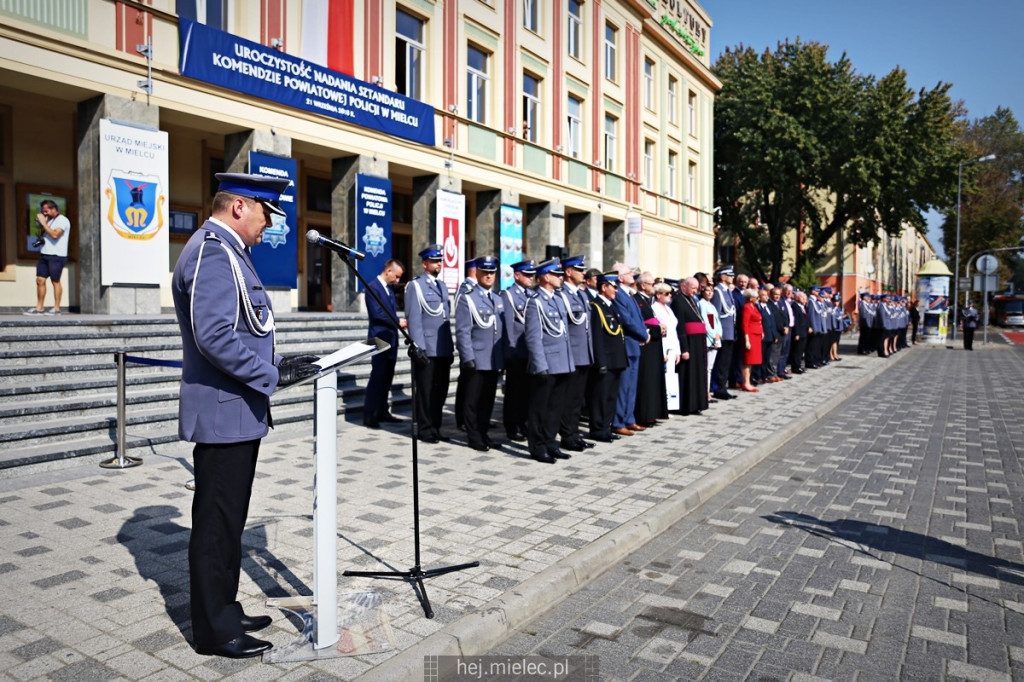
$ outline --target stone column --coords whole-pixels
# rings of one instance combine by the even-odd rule
[[[248,165],[250,151],[261,152],[287,158],[291,157],[291,138],[277,134],[271,130],[253,129],[225,135],[224,139],[225,149],[224,160],[226,172],[245,173],[250,172]],[[267,293],[275,313],[292,312],[292,287],[267,287]],[[305,248],[304,243],[299,243],[298,249]]]
[[[107,178],[100,178],[100,120],[104,118],[127,122],[154,129],[159,129],[159,107],[111,95],[101,95],[79,103],[77,108],[78,172],[78,216],[68,216],[72,221],[72,230],[78,230],[78,270],[79,274],[78,303],[81,312],[87,314],[144,315],[161,313],[159,285],[140,285],[121,284],[110,286],[101,286],[101,263],[100,240],[101,218],[100,195]],[[65,305],[70,303],[65,292]]]
[[[519,206],[519,194],[508,190],[488,190],[478,192],[476,196],[476,207],[477,211],[475,225],[476,255],[489,254],[499,257],[501,249],[501,205]]]
[[[565,246],[565,207],[561,202],[540,202],[527,205],[525,220],[527,253],[526,257],[539,261],[544,260],[547,245]]]
[[[355,248],[356,235],[355,212],[357,199],[355,189],[357,175],[362,174],[388,178],[388,163],[370,156],[357,155],[332,159],[331,237]],[[331,253],[331,290],[332,310],[338,312],[356,312],[364,309],[361,296],[357,291],[355,276],[341,259]],[[364,274],[368,278],[379,273]]]
[[[603,256],[603,240],[604,242],[602,215],[599,211],[571,213],[566,216],[568,231],[568,249],[571,255],[583,254],[588,268],[604,269]]]

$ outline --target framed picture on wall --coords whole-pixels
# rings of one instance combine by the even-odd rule
[[[56,204],[61,214],[67,217],[71,224],[68,254],[69,260],[75,260],[77,252],[77,215],[74,190],[55,188],[39,185],[20,183],[16,186],[17,204],[17,243],[19,259],[34,259],[40,252],[42,244],[41,240],[43,233],[37,219],[43,201],[50,200]]]
[[[171,241],[178,242],[185,242],[198,228],[201,224],[201,209],[198,207],[175,204],[171,204],[169,212],[169,236]]]

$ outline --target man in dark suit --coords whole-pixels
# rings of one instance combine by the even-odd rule
[[[795,291],[792,301],[793,322],[792,333],[791,351],[789,356],[792,374],[804,374],[805,354],[810,324],[806,310],[807,300],[806,294],[801,291]]]
[[[376,293],[378,298],[384,303],[384,308],[369,292],[365,298],[369,321],[368,337],[381,339],[390,345],[390,350],[373,356],[371,363],[371,371],[366,390],[363,415],[363,425],[372,428],[379,428],[379,422],[395,422],[400,421],[392,415],[388,408],[388,398],[393,380],[398,351],[398,341],[399,333],[394,321],[397,317],[397,307],[393,287],[401,278],[404,272],[404,266],[399,260],[391,259],[386,262],[380,275],[368,282],[368,289]],[[398,320],[400,327],[405,328],[407,323],[405,319]]]
[[[759,290],[759,306],[762,316],[762,324],[764,332],[762,352],[762,364],[759,378],[762,383],[773,383],[780,381],[776,375],[777,365],[783,334],[783,327],[779,310],[771,300],[769,290],[767,288]]]
[[[612,431],[621,436],[632,436],[634,432],[643,431],[647,428],[636,423],[635,412],[641,345],[647,343],[650,338],[648,330],[641,315],[639,306],[633,296],[635,292],[635,277],[631,268],[622,263],[618,263],[613,266],[618,275],[619,290],[613,302],[626,337],[627,365],[620,380]]]
[[[221,173],[216,176],[220,184],[213,201],[212,217],[193,234],[183,249],[172,275],[172,296],[182,338],[183,361],[179,401],[179,437],[194,444],[195,491],[192,508],[192,528],[189,545],[190,604],[193,638],[197,653],[235,658],[255,657],[271,648],[271,644],[248,635],[272,624],[269,616],[246,616],[237,598],[242,553],[241,540],[246,521],[260,444],[271,425],[269,398],[276,388],[315,375],[320,369],[312,355],[284,359],[274,353],[274,317],[269,299],[252,262],[249,249],[259,243],[274,214],[285,215],[276,203],[290,182],[286,179],[235,173]]]
[[[598,275],[596,290],[597,295],[591,302],[591,321],[593,352],[594,380],[588,397],[589,411],[589,437],[600,442],[611,442],[619,437],[612,432],[612,424],[621,376],[628,363],[625,342],[625,336],[614,301],[618,294],[618,276],[615,271]]]

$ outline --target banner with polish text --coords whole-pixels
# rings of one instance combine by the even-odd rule
[[[249,151],[249,173],[270,176],[289,180],[291,184],[281,196],[279,206],[287,215],[283,217],[275,214],[271,216],[272,224],[264,231],[261,243],[251,249],[253,263],[265,287],[297,288],[298,241],[297,220],[297,161],[256,151]]]
[[[437,243],[441,245],[443,254],[441,272],[439,277],[446,285],[449,291],[453,292],[459,285],[464,277],[463,266],[465,259],[465,198],[463,194],[442,190],[436,192],[436,209]]]
[[[389,179],[357,173],[356,180],[356,206],[355,210],[356,232],[354,248],[365,253],[365,259],[356,262],[357,269],[368,281],[383,271],[384,265],[392,256],[392,216],[391,197],[392,183]],[[357,281],[357,290],[363,290],[362,283]]]

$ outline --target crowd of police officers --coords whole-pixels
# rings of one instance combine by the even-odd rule
[[[446,284],[439,279],[443,254],[441,245],[433,245],[420,252],[422,272],[406,285],[404,303],[409,336],[421,352],[413,367],[417,384],[415,408],[421,442],[450,441],[441,431],[443,408],[448,396],[451,370],[457,352],[459,367],[455,404],[456,425],[465,432],[469,447],[484,452],[495,446],[490,433],[499,377],[505,374],[501,421],[509,441],[526,442],[532,459],[551,464],[594,446],[594,442],[610,442],[650,428],[634,422],[632,401],[636,401],[636,359],[628,352],[651,341],[650,330],[637,312],[631,272],[588,269],[583,256],[523,261],[512,266],[514,284],[499,292],[494,289],[499,263],[493,255],[480,256],[466,263],[467,278],[458,286],[451,305]],[[812,287],[806,294],[784,284],[767,301],[778,309],[784,354],[774,356],[770,374],[754,372],[761,382],[778,382],[838,359],[838,336],[851,325],[839,299],[826,288]],[[906,345],[906,301],[886,295],[874,297],[864,293],[859,303],[860,352],[875,352],[886,357]],[[716,284],[713,300],[723,328],[715,347],[734,342],[740,332],[737,311],[743,305],[742,290],[755,281],[742,275],[734,280],[734,271],[728,265],[715,272]],[[727,387],[735,386],[728,353],[720,353],[707,389],[714,400],[734,398]],[[580,421],[587,421],[587,439],[581,434]],[[385,404],[382,421],[392,421]],[[363,423],[377,428],[376,418]]]

